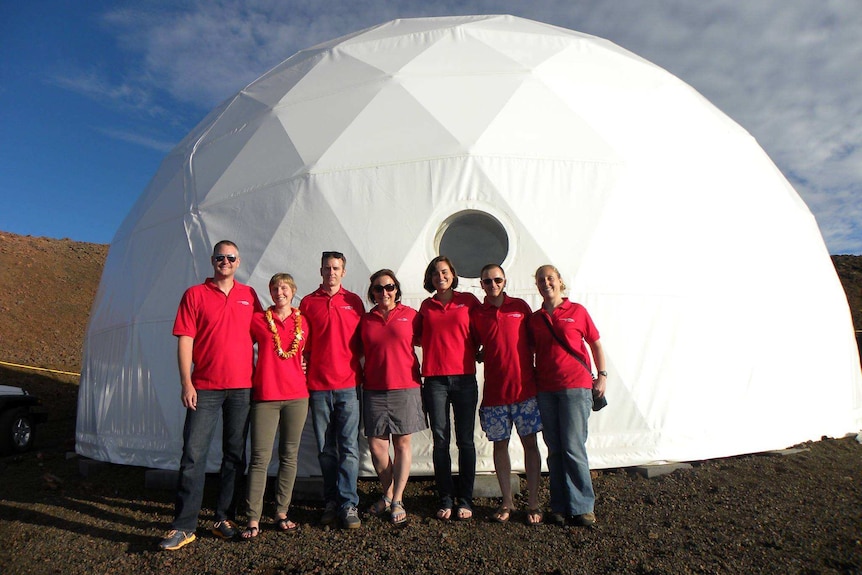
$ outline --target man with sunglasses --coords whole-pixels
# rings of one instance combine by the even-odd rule
[[[251,319],[255,311],[263,311],[253,288],[235,281],[234,277],[240,263],[239,251],[235,243],[224,239],[215,245],[211,259],[213,277],[187,289],[180,303],[172,332],[178,339],[178,362],[183,406],[187,409],[183,433],[183,447],[172,528],[160,543],[162,550],[176,550],[194,541],[198,518],[202,502],[208,454],[220,413],[223,420],[220,483],[212,533],[223,539],[232,539],[237,531],[227,516],[233,511],[238,479],[244,471],[243,454],[248,426],[253,364],[253,344],[250,334]]]
[[[344,528],[353,529],[362,526],[357,507],[359,502],[357,487],[359,464],[359,449],[358,442],[360,411],[359,399],[361,343],[358,325],[364,312],[364,304],[359,296],[343,288],[341,284],[346,268],[346,258],[342,252],[326,251],[322,253],[320,270],[322,282],[318,289],[300,300],[300,311],[305,317],[310,327],[305,350],[307,361],[307,383],[310,395],[309,401],[311,418],[318,449],[318,458],[323,479],[325,507],[321,520],[323,525],[330,525],[340,518]]]
[[[523,447],[528,489],[528,508],[525,519],[528,526],[542,523],[542,514],[539,508],[538,491],[541,469],[541,457],[538,449],[537,432],[543,430],[537,403],[532,354],[529,346],[527,325],[533,311],[524,300],[508,296],[505,292],[506,280],[504,270],[498,264],[487,264],[480,272],[482,288],[486,294],[483,304],[471,309],[471,323],[481,346],[481,357],[485,364],[483,400],[479,410],[480,423],[489,440],[493,442],[493,458],[503,500],[492,516],[493,520],[502,523],[507,522],[515,508],[511,488],[511,463],[508,449],[512,426],[516,429]]]

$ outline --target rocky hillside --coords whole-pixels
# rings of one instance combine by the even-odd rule
[[[90,309],[94,300],[108,250],[108,245],[83,243],[65,239],[59,240],[0,232],[0,292],[3,296],[0,300],[0,361],[75,372],[80,371],[83,341]]]
[[[846,255],[841,255],[837,256],[832,256],[832,259],[847,296],[851,311],[854,325],[857,332],[862,331],[862,256]]]

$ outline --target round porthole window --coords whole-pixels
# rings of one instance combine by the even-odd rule
[[[437,235],[438,254],[447,256],[453,263],[460,277],[477,278],[483,266],[489,263],[502,264],[508,255],[509,247],[509,239],[506,230],[498,220],[485,212],[470,210],[455,214],[442,223]]]

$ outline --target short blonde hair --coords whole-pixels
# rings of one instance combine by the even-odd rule
[[[287,284],[296,295],[297,287],[293,277],[288,273],[281,272],[273,275],[269,282],[269,287],[271,288],[278,285],[279,283],[283,282]]]
[[[566,291],[567,288],[565,283],[562,279],[561,275],[557,267],[551,264],[546,264],[539,266],[536,271],[534,279],[538,282],[541,273],[543,269],[551,269],[557,276],[560,280],[561,284],[561,291]]]

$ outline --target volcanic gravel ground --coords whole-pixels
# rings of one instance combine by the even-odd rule
[[[691,468],[648,480],[627,469],[594,472],[598,522],[594,528],[528,526],[523,523],[524,498],[508,524],[497,524],[488,520],[498,501],[477,498],[475,518],[469,522],[441,522],[432,518],[437,504],[430,480],[411,479],[404,501],[411,516],[408,526],[399,529],[380,519],[363,515],[363,527],[354,531],[322,528],[316,523],[321,510],[318,501],[295,501],[290,516],[302,525],[298,534],[277,533],[265,522],[261,536],[250,542],[222,542],[209,534],[215,485],[208,486],[196,542],[174,552],[160,552],[156,546],[172,520],[173,492],[144,489],[144,469],[110,464],[83,478],[74,451],[76,377],[0,366],[0,385],[20,385],[42,397],[51,419],[39,429],[35,452],[0,459],[0,574],[222,574],[245,573],[276,574],[308,573],[325,574],[527,573],[534,574],[615,573],[660,574],[725,573],[862,574],[862,446],[852,437],[807,443],[787,455],[751,455],[693,463]],[[108,246],[0,233],[0,294],[0,361],[79,372],[84,330]],[[862,319],[862,256],[833,256],[859,330]],[[374,481],[360,481],[361,510],[365,510],[379,495]],[[547,478],[539,495],[547,505]]]

